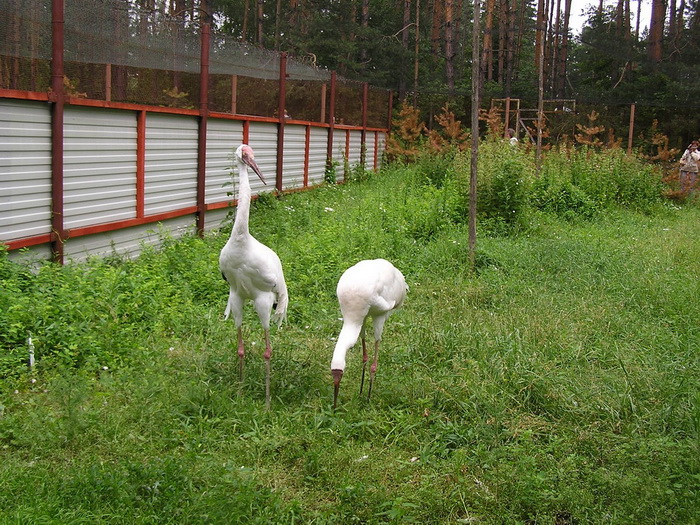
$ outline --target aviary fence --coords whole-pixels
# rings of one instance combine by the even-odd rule
[[[391,121],[392,93],[345,79],[309,62],[247,45],[211,30],[194,11],[172,19],[157,11],[137,9],[127,0],[26,0],[0,1],[0,240],[13,252],[28,248],[32,256],[62,261],[115,252],[137,254],[143,242],[158,243],[162,228],[174,235],[193,227],[199,232],[219,227],[232,205],[231,152],[243,141],[254,147],[257,163],[279,191],[293,191],[321,185],[329,173],[340,182],[352,168],[378,169]],[[261,182],[251,180],[254,194],[266,190]]]

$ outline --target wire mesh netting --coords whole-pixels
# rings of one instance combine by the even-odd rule
[[[164,12],[164,3],[159,2],[160,8],[144,9],[129,0],[64,0],[64,90],[73,97],[181,108],[197,108],[200,100],[201,31],[200,12],[190,11],[174,17]],[[212,31],[209,52],[209,109],[213,111],[275,117],[279,104],[280,54],[248,44],[219,31]],[[40,92],[49,90],[51,79],[52,33],[52,0],[0,0],[0,88]],[[329,117],[326,87],[332,75],[329,70],[290,56],[285,62],[287,78],[287,109],[292,118],[314,121],[327,121]],[[338,78],[338,103],[336,107],[336,122],[361,125],[363,84]],[[368,126],[385,127],[387,120],[388,93],[381,90],[371,90],[369,108],[368,117]]]

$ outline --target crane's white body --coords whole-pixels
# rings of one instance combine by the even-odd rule
[[[373,362],[370,369],[370,393],[377,365],[379,342],[381,341],[384,325],[391,313],[401,307],[406,297],[408,290],[403,274],[385,259],[362,260],[344,272],[337,285],[337,294],[343,318],[343,326],[337,340],[331,363],[331,369],[336,381],[336,391],[345,368],[347,351],[354,346],[360,336],[363,349],[363,374],[362,379],[364,383],[364,368],[368,359],[365,338],[365,327],[368,319],[372,318],[375,345]]]
[[[241,145],[235,152],[239,175],[239,194],[235,220],[230,237],[220,254],[219,263],[221,273],[230,286],[229,297],[225,312],[225,319],[232,315],[238,331],[238,352],[240,359],[240,374],[242,379],[244,348],[241,329],[244,305],[251,300],[265,332],[266,350],[264,356],[266,360],[266,403],[269,407],[269,362],[271,355],[269,332],[271,317],[279,326],[286,317],[288,301],[287,288],[280,259],[274,251],[260,242],[251,235],[248,228],[251,197],[251,190],[248,172],[248,166],[265,182],[255,162],[252,149],[247,145]],[[276,304],[275,311],[272,316],[272,307]]]

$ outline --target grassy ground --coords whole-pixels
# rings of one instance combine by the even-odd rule
[[[79,267],[44,267],[36,274],[3,266],[3,373],[0,405],[0,523],[692,523],[700,520],[700,285],[700,209],[692,206],[648,215],[612,210],[591,221],[571,223],[535,213],[526,232],[514,237],[479,237],[476,272],[469,272],[466,228],[460,224],[431,229],[433,211],[399,168],[367,182],[288,196],[280,201],[262,198],[253,211],[250,231],[278,252],[285,268],[291,300],[288,324],[273,333],[272,410],[264,411],[262,334],[250,308],[245,324],[249,347],[245,385],[238,385],[234,327],[221,319],[228,291],[217,270],[217,257],[227,233],[168,243],[162,253],[147,252],[138,261],[95,261]],[[341,271],[361,258],[386,257],[403,270],[410,287],[408,302],[387,323],[372,402],[358,396],[361,357],[358,348],[349,353],[338,412],[331,412],[330,355],[341,324],[334,290]],[[29,329],[34,337],[40,364],[34,373],[17,372],[16,362],[26,351],[19,343]]]

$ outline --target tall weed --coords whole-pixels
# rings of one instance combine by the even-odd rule
[[[646,212],[658,209],[663,202],[663,184],[660,173],[654,166],[618,149],[595,150],[583,148],[584,149],[563,149],[548,153],[545,157],[540,178],[533,184],[532,203],[540,209],[553,212],[567,219],[578,217],[589,218],[600,210],[620,206]]]
[[[500,140],[489,140],[483,144],[479,151],[477,183],[477,210],[482,227],[485,231],[500,234],[514,234],[527,226],[529,210],[530,188],[533,178],[533,165],[530,158],[519,148],[510,146],[507,142]],[[456,156],[455,167],[461,185],[464,202],[463,209],[468,210],[468,203],[471,154],[467,152]]]

